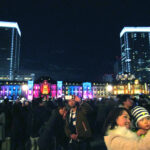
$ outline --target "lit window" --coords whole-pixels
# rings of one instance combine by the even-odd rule
[[[137,35],[138,34],[134,33],[134,37],[137,37]]]

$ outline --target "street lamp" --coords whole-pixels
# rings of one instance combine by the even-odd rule
[[[108,92],[112,92],[113,87],[111,86],[113,85],[107,85],[106,89]]]

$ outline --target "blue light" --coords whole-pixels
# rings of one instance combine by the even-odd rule
[[[57,81],[57,98],[62,97],[62,88],[63,82],[61,81]]]
[[[34,82],[32,81],[28,81],[28,91],[27,95],[28,93],[27,98],[29,100],[33,100],[33,86]]]

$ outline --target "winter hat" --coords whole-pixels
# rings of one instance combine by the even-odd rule
[[[135,122],[136,128],[137,126],[138,121],[139,121],[144,118],[146,117],[150,117],[150,115],[148,111],[143,107],[139,106],[134,107],[131,111],[131,113]]]

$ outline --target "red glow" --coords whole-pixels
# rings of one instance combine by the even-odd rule
[[[41,93],[44,95],[48,95],[50,92],[50,84],[46,81],[48,80],[44,80],[44,83],[41,84]]]

